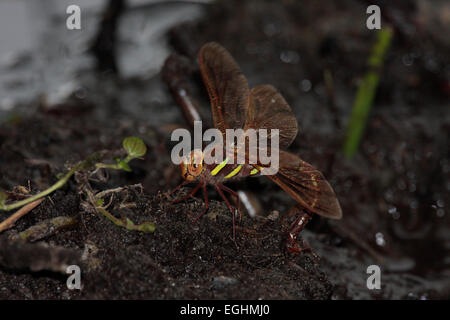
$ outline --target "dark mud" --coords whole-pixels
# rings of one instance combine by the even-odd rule
[[[256,194],[264,210],[256,219],[244,214],[233,243],[231,214],[212,190],[209,214],[192,225],[192,221],[203,209],[200,199],[173,204],[167,197],[168,192],[180,182],[179,171],[170,161],[170,133],[175,127],[186,126],[181,111],[172,99],[159,75],[149,78],[113,78],[110,73],[96,75],[86,70],[77,80],[83,84],[83,95],[78,91],[59,104],[50,104],[39,98],[23,106],[14,116],[4,120],[0,128],[0,188],[5,191],[21,185],[33,193],[43,190],[57,180],[56,175],[80,160],[99,150],[119,150],[124,136],[140,136],[149,148],[144,160],[132,160],[132,173],[108,171],[108,178],[90,182],[96,191],[128,186],[113,198],[109,208],[116,217],[125,216],[135,223],[150,221],[157,225],[154,234],[125,230],[90,209],[80,191],[80,181],[76,176],[3,234],[0,242],[11,245],[0,250],[0,299],[139,298],[164,299],[176,298],[307,299],[448,299],[450,295],[449,141],[450,115],[448,107],[449,87],[448,69],[450,53],[448,43],[436,31],[437,13],[419,0],[407,8],[385,4],[384,19],[391,22],[395,30],[394,40],[386,60],[377,96],[359,152],[351,161],[340,154],[346,123],[358,83],[366,71],[366,60],[374,40],[373,33],[365,29],[365,1],[328,2],[319,8],[312,2],[286,2],[283,6],[271,1],[224,1],[207,7],[203,18],[173,28],[166,36],[174,51],[187,56],[195,67],[195,53],[205,41],[218,41],[233,54],[252,86],[267,82],[277,87],[289,102],[299,122],[300,132],[290,149],[322,171],[333,186],[342,206],[344,217],[338,222],[314,217],[302,235],[320,259],[307,252],[293,257],[284,251],[285,224],[281,219],[295,203],[267,179],[252,179],[229,186]],[[81,265],[83,290],[67,290],[67,275],[45,261],[37,265],[33,258],[18,264],[17,259],[34,249],[43,259],[64,248],[59,267],[68,263]],[[78,222],[27,245],[10,239],[30,227],[59,216],[73,217]],[[210,119],[208,102],[198,74],[193,72],[190,84],[204,120]],[[382,290],[367,290],[367,266],[377,264],[382,270]],[[323,79],[324,69],[333,75],[334,95],[328,94]],[[275,210],[281,214],[277,219],[267,218]],[[9,215],[1,211],[0,216],[3,220]]]

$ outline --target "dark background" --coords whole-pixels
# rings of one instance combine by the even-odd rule
[[[100,190],[142,182],[145,191],[132,195],[137,207],[126,214],[134,218],[155,221],[157,228],[154,234],[140,234],[121,229],[85,208],[75,179],[53,195],[1,236],[5,239],[47,219],[63,215],[77,217],[79,223],[72,229],[62,230],[40,241],[71,249],[89,256],[78,263],[84,265],[86,283],[81,291],[66,290],[65,275],[47,271],[33,272],[31,265],[13,265],[14,257],[0,259],[0,298],[149,298],[153,299],[184,298],[367,299],[448,299],[450,295],[449,141],[450,5],[445,1],[235,1],[2,1],[0,1],[0,189],[11,190],[18,185],[30,187],[34,194],[55,182],[57,173],[64,171],[65,166],[101,149],[118,149],[126,135],[137,135],[145,141],[149,150],[145,160],[132,162],[133,173],[111,173],[107,183],[95,185]],[[318,262],[305,252],[294,258],[283,253],[283,225],[276,221],[261,226],[258,219],[245,216],[243,226],[256,231],[257,237],[238,230],[239,251],[230,240],[231,224],[225,204],[213,201],[210,213],[221,219],[203,219],[192,228],[188,215],[200,212],[202,206],[193,201],[175,206],[162,195],[180,182],[179,171],[170,161],[170,134],[173,129],[188,125],[160,73],[165,60],[172,52],[184,56],[186,85],[198,103],[203,118],[210,124],[209,104],[197,71],[196,56],[198,49],[207,41],[217,41],[231,52],[251,85],[273,84],[291,105],[299,123],[299,134],[290,149],[323,172],[334,188],[342,206],[343,220],[331,221],[316,216],[302,235],[321,258]],[[395,32],[382,69],[379,86],[358,152],[350,160],[341,153],[346,128],[356,92],[368,68],[366,63],[376,39],[376,31],[366,29],[366,6],[377,3],[382,9],[382,27],[390,26]],[[260,216],[266,216],[275,210],[284,215],[295,203],[267,179],[253,180],[231,185],[235,190],[246,190],[261,205]],[[366,289],[366,268],[374,263],[382,268],[382,290]],[[65,9],[70,3],[81,6],[81,30],[67,30]],[[332,90],[325,84],[324,73],[332,74]],[[3,221],[10,213],[0,212]]]

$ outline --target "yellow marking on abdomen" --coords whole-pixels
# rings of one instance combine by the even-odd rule
[[[317,183],[315,175],[312,175],[312,178],[313,184],[316,188],[318,185],[318,183]]]
[[[258,173],[260,171],[258,169],[254,168],[254,169],[250,171],[250,175],[253,175]]]
[[[229,160],[228,158],[224,158],[226,159],[218,165],[211,171],[211,175],[215,176],[218,172],[219,173],[222,168],[225,167]]]
[[[242,166],[243,165],[240,165],[238,166],[226,176],[225,175],[225,179],[230,178],[234,176],[241,170]]]

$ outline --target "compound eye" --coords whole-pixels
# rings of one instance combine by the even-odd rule
[[[188,167],[189,173],[194,176],[197,176],[201,174],[203,166],[202,165],[203,159],[203,155],[202,151],[198,149],[193,149],[195,150],[191,151],[190,158],[190,163]]]
[[[192,164],[188,167],[190,175],[196,176],[200,175],[202,171],[202,164]]]

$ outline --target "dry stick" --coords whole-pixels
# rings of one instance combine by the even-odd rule
[[[189,76],[192,72],[191,65],[191,61],[185,57],[177,54],[172,54],[166,59],[161,73],[163,81],[165,82],[176,102],[181,109],[188,125],[192,128],[194,128],[194,121],[202,121],[201,117],[198,111],[198,105],[191,95],[189,85]]]
[[[8,229],[13,226],[16,221],[28,213],[41,203],[44,199],[42,198],[40,199],[35,201],[28,204],[20,209],[8,218],[1,223],[0,224],[0,233]]]
[[[30,242],[34,242],[46,238],[55,234],[61,230],[76,224],[78,221],[76,217],[72,216],[60,216],[55,218],[45,220],[19,233],[12,236],[11,240],[21,239]]]

